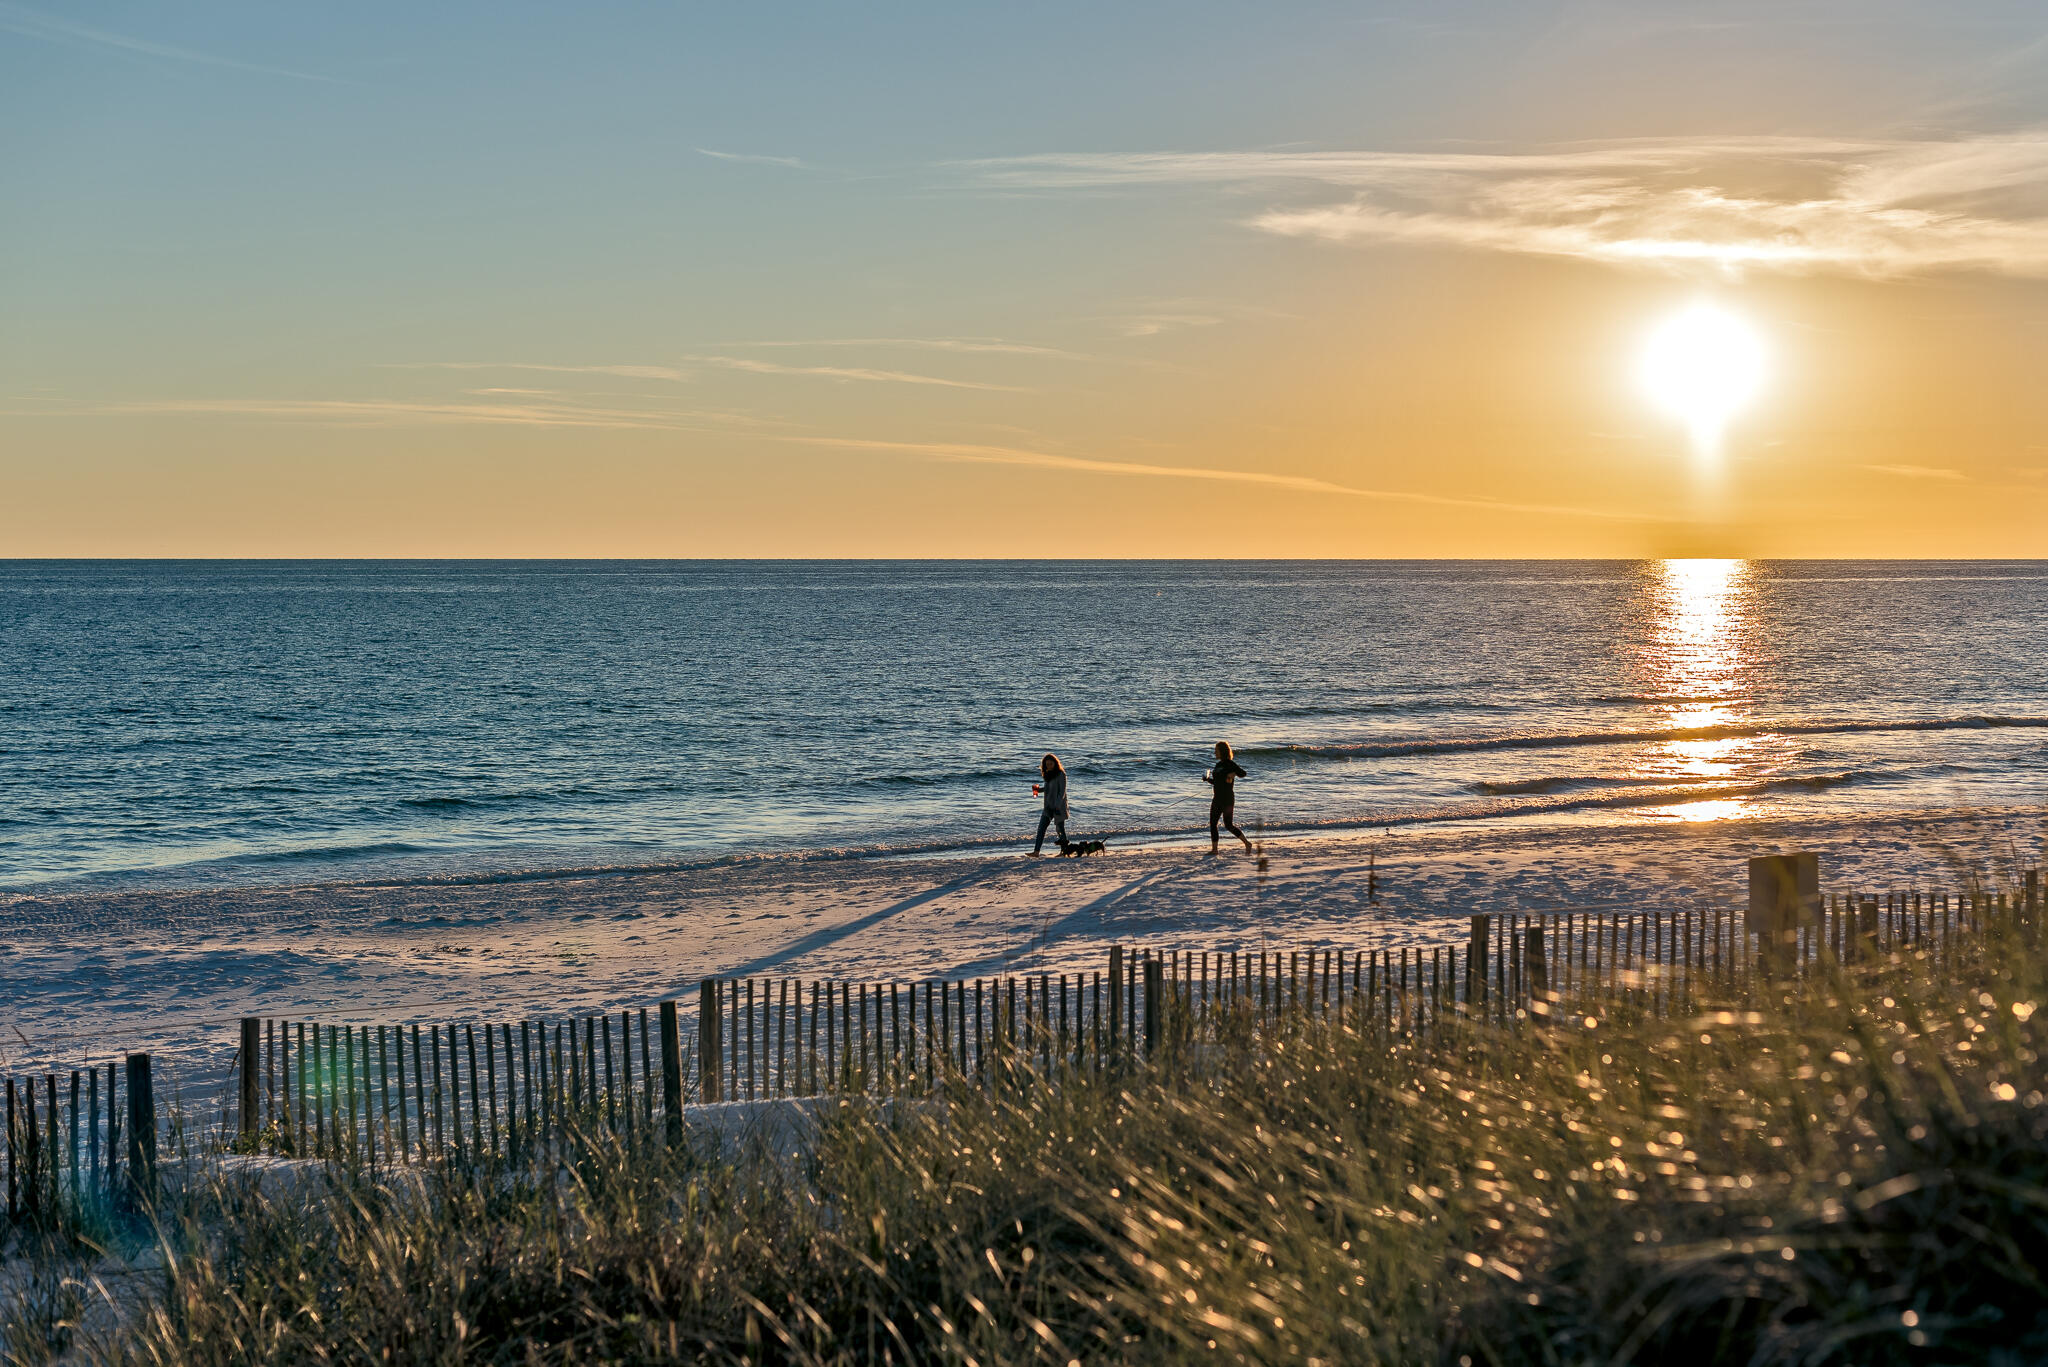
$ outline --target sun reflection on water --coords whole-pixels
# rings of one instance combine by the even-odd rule
[[[1732,559],[1683,559],[1658,562],[1649,587],[1650,630],[1641,661],[1647,696],[1663,718],[1661,729],[1698,732],[1738,726],[1748,720],[1747,672],[1753,662],[1744,649],[1752,614],[1753,569],[1748,561]],[[1708,735],[1669,738],[1656,744],[1641,757],[1645,781],[1736,784],[1757,773],[1760,743],[1755,737]],[[1754,814],[1755,801],[1748,797],[1715,797],[1656,809],[1656,813],[1692,822],[1723,820]]]

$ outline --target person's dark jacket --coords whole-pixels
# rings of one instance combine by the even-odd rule
[[[1234,779],[1248,776],[1247,771],[1232,758],[1218,762],[1204,778],[1213,786],[1215,802],[1225,806],[1234,805]]]

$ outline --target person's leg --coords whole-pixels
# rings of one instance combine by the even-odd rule
[[[1036,838],[1033,851],[1034,856],[1041,853],[1044,835],[1049,824],[1058,819],[1056,813],[1050,810],[1043,810],[1038,824]],[[1062,824],[1062,844],[1064,844],[1063,822]]]
[[[1223,815],[1225,810],[1221,805],[1212,800],[1209,818],[1209,824],[1212,846],[1212,853],[1217,850],[1219,841],[1218,824]]]
[[[1242,842],[1248,853],[1252,849],[1251,843],[1241,830],[1234,824],[1234,808],[1226,809],[1223,815],[1223,823],[1232,834]]]
[[[1053,819],[1056,825],[1059,847],[1064,853],[1069,847],[1069,841],[1066,830],[1064,814],[1054,814]]]

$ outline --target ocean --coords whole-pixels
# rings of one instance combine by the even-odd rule
[[[1673,822],[2040,805],[2048,790],[2048,566],[2038,562],[50,562],[0,561],[0,889],[223,885],[677,863],[755,856],[1015,851],[1029,845],[1038,758],[1055,751],[1071,773],[1073,832],[1123,844],[1193,838],[1205,829],[1212,743],[1229,740],[1250,776],[1239,783],[1239,822],[1259,836],[1461,821]]]

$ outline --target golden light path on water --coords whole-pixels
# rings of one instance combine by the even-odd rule
[[[1756,663],[1749,651],[1753,615],[1754,569],[1747,561],[1728,559],[1677,559],[1663,561],[1653,568],[1650,589],[1651,628],[1641,664],[1651,695],[1658,697],[1668,730],[1692,730],[1738,725],[1748,720],[1748,674]],[[1660,741],[1643,759],[1645,780],[1666,782],[1735,783],[1756,775],[1756,764],[1771,742],[1759,738],[1719,737]],[[1723,820],[1753,815],[1758,806],[1752,797],[1717,797],[1657,808],[1653,814],[1694,822]]]

